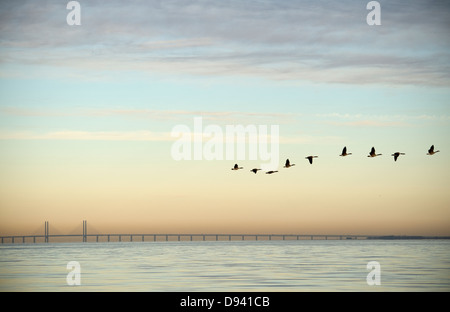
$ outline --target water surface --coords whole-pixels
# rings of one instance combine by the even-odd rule
[[[302,240],[297,241],[221,241],[141,242],[6,244],[0,246],[0,291],[187,291],[191,292],[214,291],[230,292],[235,291],[269,292],[281,291],[288,292],[311,291],[450,291],[450,240]],[[65,279],[71,270],[66,267],[69,261],[78,261],[81,270],[79,286],[70,286]],[[380,265],[380,285],[369,286],[366,278],[370,271],[366,268],[369,261],[377,261]]]

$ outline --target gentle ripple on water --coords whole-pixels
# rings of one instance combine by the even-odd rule
[[[251,241],[153,242],[91,243],[65,243],[0,245],[0,291],[226,291],[376,291],[450,291],[450,240],[386,240],[336,241],[314,240],[310,241]],[[68,286],[65,279],[69,271],[66,266],[69,261],[78,261],[81,267],[81,286]],[[366,279],[369,272],[366,266],[369,261],[378,261],[381,266],[381,286],[368,286]]]

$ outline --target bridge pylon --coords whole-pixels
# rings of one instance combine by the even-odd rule
[[[44,239],[44,240],[47,244],[49,241],[49,222],[47,221],[45,221]]]

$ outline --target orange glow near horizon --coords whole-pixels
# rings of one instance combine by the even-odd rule
[[[9,179],[3,179],[0,194],[2,208],[1,212],[0,231],[2,235],[38,234],[43,231],[43,221],[50,221],[50,230],[55,234],[72,234],[80,232],[82,220],[88,220],[88,233],[157,233],[330,234],[393,235],[450,235],[449,198],[446,186],[447,172],[438,170],[437,166],[445,160],[437,158],[420,168],[411,169],[416,160],[414,155],[395,163],[389,159],[376,159],[377,163],[364,157],[344,159],[330,155],[322,155],[313,166],[292,157],[298,165],[287,169],[280,166],[278,174],[270,175],[249,173],[252,162],[242,162],[246,169],[235,172],[229,170],[230,161],[187,161],[129,162],[119,167],[116,159],[83,163],[77,159],[81,155],[69,155],[64,152],[58,157],[42,159],[40,163],[29,164],[26,159],[10,161],[3,172],[9,172]],[[67,155],[68,167],[64,161],[57,163],[62,155]],[[429,183],[430,172],[435,176]]]

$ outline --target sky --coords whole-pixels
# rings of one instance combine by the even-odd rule
[[[0,6],[0,235],[43,234],[45,221],[49,221],[51,233],[65,234],[82,231],[82,220],[88,220],[88,233],[235,233],[419,235],[450,235],[450,142],[450,36],[450,5],[445,1],[379,1],[381,25],[367,25],[367,1],[327,1],[323,0],[195,1],[80,1],[80,25],[67,25],[68,1],[44,0],[40,1],[1,1]],[[247,152],[244,158],[227,157],[225,137],[227,125],[268,129],[268,137],[278,139],[271,168],[276,174],[251,173],[250,169],[268,164],[259,152],[255,160]],[[222,132],[222,156],[215,159],[175,159],[172,149],[183,141],[172,132],[179,127],[190,130],[191,138],[202,137],[201,152],[211,147],[207,129]],[[373,146],[383,155],[373,158],[366,157]],[[432,144],[440,152],[432,156],[425,155]],[[344,145],[352,155],[339,157]],[[396,162],[391,155],[395,152],[405,152]],[[317,154],[312,166],[304,157]],[[296,166],[283,169],[286,158]],[[244,169],[231,171],[236,162]],[[201,117],[202,127],[194,124]]]

